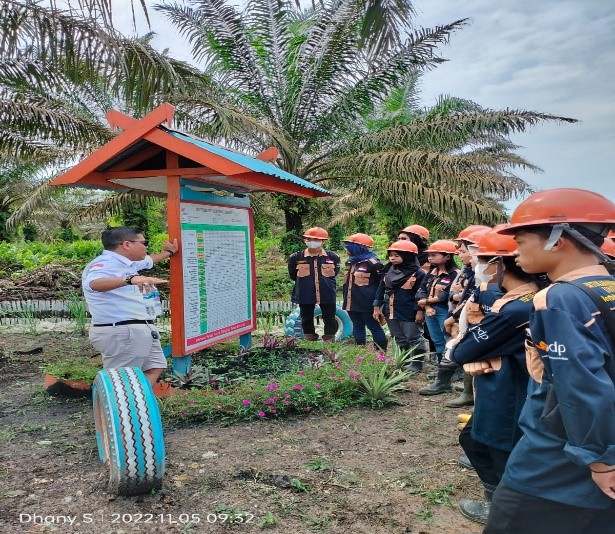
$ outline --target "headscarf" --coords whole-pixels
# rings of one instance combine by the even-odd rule
[[[402,264],[396,265],[389,262],[385,267],[384,283],[387,290],[395,290],[405,283],[411,275],[415,273],[420,267],[417,255],[413,253],[405,251],[395,251],[403,260]]]
[[[344,247],[348,250],[349,254],[348,263],[355,263],[378,257],[369,248],[363,245],[351,242],[344,242]]]

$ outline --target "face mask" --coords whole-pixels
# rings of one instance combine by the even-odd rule
[[[474,278],[477,286],[483,283],[489,283],[494,275],[492,274],[485,274],[485,270],[491,265],[487,264],[478,263],[474,271],[475,275]]]
[[[322,242],[320,241],[308,241],[306,244],[309,249],[317,249],[321,247],[322,246]]]

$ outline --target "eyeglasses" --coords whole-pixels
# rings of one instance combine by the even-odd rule
[[[401,240],[410,240],[409,238],[404,236],[405,237],[399,237],[396,239]]]
[[[142,240],[144,241],[138,240],[127,240],[133,243],[139,243],[145,246],[148,246],[148,240]]]

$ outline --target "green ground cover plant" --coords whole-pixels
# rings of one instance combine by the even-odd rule
[[[369,406],[378,408],[397,401],[396,392],[401,391],[406,373],[395,365],[395,361],[381,352],[365,347],[331,344],[325,349],[317,343],[306,343],[301,347],[293,347],[290,356],[275,348],[247,352],[239,355],[209,355],[211,364],[220,366],[211,368],[211,379],[209,387],[180,390],[173,396],[160,400],[161,412],[166,425],[182,426],[197,422],[229,424],[244,421],[272,419],[290,415],[308,415],[315,412],[326,413],[335,413],[351,406]],[[233,358],[238,362],[244,361],[246,374],[239,378],[237,368],[228,379],[220,371],[222,365],[228,366],[228,360]],[[379,377],[377,387],[365,387],[364,381],[370,382],[372,376]]]

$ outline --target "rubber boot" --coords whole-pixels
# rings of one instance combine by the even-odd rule
[[[459,509],[463,516],[475,522],[486,525],[489,514],[491,504],[494,492],[495,492],[496,486],[483,483],[484,489],[484,501],[479,501],[468,499],[461,499],[459,502]]]
[[[366,345],[366,341],[365,339],[361,340],[356,340],[355,338],[355,345],[360,346],[364,346]]]
[[[453,383],[454,382],[458,382],[463,380],[465,376],[465,372],[463,371],[463,367],[459,366],[456,370],[452,378]]]
[[[460,467],[470,470],[474,470],[475,469],[473,465],[471,463],[469,459],[466,455],[463,455],[458,458],[457,463],[458,463]]]
[[[474,405],[473,386],[473,379],[470,375],[466,374],[463,381],[464,389],[460,396],[453,400],[449,401],[445,404],[446,407],[455,408],[466,406],[470,406]]]
[[[319,335],[317,334],[304,334],[304,339],[307,341],[317,341],[319,337]]]
[[[452,391],[452,384],[451,380],[456,368],[447,368],[439,367],[435,382],[429,386],[419,390],[418,394],[425,396],[430,396],[437,395]]]
[[[415,346],[411,358],[411,362],[404,368],[410,376],[420,373],[423,369],[425,349],[424,343],[420,343]]]
[[[442,358],[442,354],[438,353],[430,355],[430,359],[431,363],[435,364],[439,364]],[[437,376],[437,370],[433,372],[430,372],[427,376],[428,379],[432,380],[436,378]]]
[[[374,339],[374,343],[382,352],[386,352],[388,347],[388,340],[386,339],[378,341],[376,341]]]
[[[326,343],[329,342],[331,342],[335,340],[335,335],[323,335],[322,337],[322,341]]]

